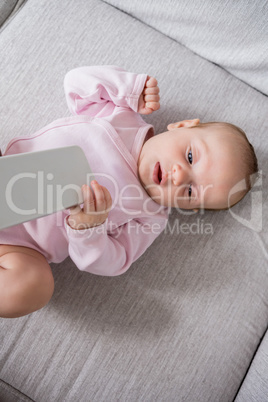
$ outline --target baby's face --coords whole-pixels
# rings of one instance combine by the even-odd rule
[[[231,189],[242,179],[239,167],[239,153],[234,144],[232,134],[224,127],[219,128],[209,127],[204,128],[196,127],[190,128],[180,127],[155,136],[145,142],[141,151],[138,163],[138,171],[140,180],[144,188],[154,201],[161,205],[186,209],[204,208],[211,209],[222,209],[230,206],[229,197]],[[232,203],[237,202],[233,198]]]

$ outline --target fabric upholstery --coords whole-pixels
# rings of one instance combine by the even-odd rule
[[[250,367],[249,371],[237,396],[234,402],[255,401],[266,401],[268,394],[268,369],[267,371],[268,363],[268,332],[261,343],[256,355]]]
[[[10,17],[15,15],[15,14],[18,10],[23,4],[23,3],[28,0],[0,0],[0,27],[3,28],[2,25],[9,20]]]
[[[173,210],[167,229],[125,275],[114,278],[100,277],[78,271],[69,258],[61,264],[52,266],[55,279],[55,293],[50,303],[43,310],[15,320],[0,319],[0,380],[37,402],[72,401],[190,401],[231,401],[237,393],[268,324],[267,226],[267,174],[264,174],[250,194],[232,210],[185,215]],[[157,132],[165,131],[167,124],[180,119],[198,117],[203,121],[220,120],[229,121],[242,127],[255,147],[262,171],[267,173],[267,122],[268,102],[267,97],[218,66],[195,54],[184,46],[100,0],[68,0],[56,2],[52,0],[28,0],[0,35],[1,72],[0,81],[0,107],[1,149],[12,137],[20,135],[27,136],[54,119],[69,115],[64,97],[62,81],[66,72],[76,66],[100,64],[116,64],[135,72],[145,72],[158,78],[161,94],[161,109],[154,115],[146,117],[147,121],[154,124]]]
[[[268,79],[267,75],[268,65],[268,54],[267,50],[268,36],[267,22],[268,18],[268,4],[266,0],[260,0],[256,2],[242,0],[218,2],[207,0],[203,1],[171,0],[165,1],[164,8],[162,3],[151,0],[144,2],[137,0],[106,0],[106,2],[124,11],[175,40],[190,49],[195,53],[208,60],[221,66],[235,76],[267,95],[268,95]]]
[[[17,2],[17,0],[1,0],[0,3],[0,26],[1,26],[10,14],[15,6]]]
[[[12,402],[16,401],[23,402],[29,402],[33,400],[29,398],[14,388],[9,384],[6,383],[1,380],[0,381],[0,400],[4,402]]]

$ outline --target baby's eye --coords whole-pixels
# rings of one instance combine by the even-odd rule
[[[189,198],[191,198],[192,192],[192,185],[190,185],[188,191]]]
[[[191,165],[193,161],[192,153],[191,149],[188,153],[188,160]]]

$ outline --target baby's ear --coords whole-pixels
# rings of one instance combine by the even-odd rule
[[[191,120],[185,120],[178,122],[169,124],[167,127],[167,128],[169,131],[173,130],[177,128],[184,127],[192,127],[197,126],[200,122],[200,120],[198,119],[193,119]]]

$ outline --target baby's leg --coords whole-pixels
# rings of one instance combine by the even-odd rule
[[[43,255],[32,249],[24,247],[7,245],[0,245],[0,317],[9,318],[19,317],[30,313],[39,309],[46,305],[52,296],[54,289],[54,279],[49,265]]]

